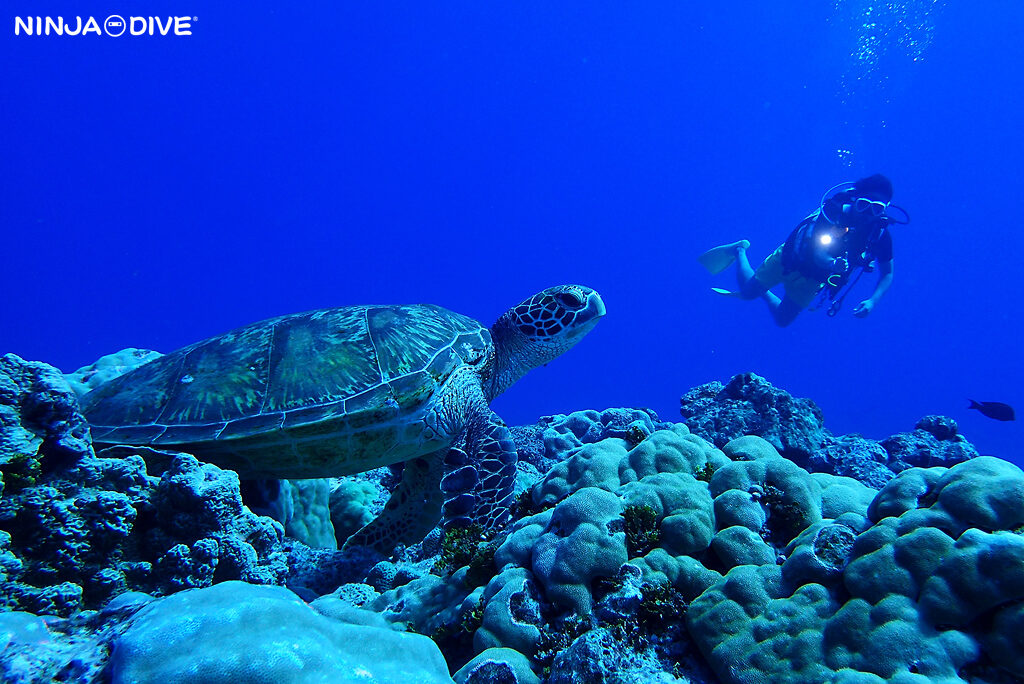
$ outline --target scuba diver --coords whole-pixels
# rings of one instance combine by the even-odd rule
[[[858,317],[867,317],[890,287],[893,277],[893,249],[889,225],[909,223],[909,216],[905,210],[891,203],[893,192],[892,183],[884,175],[876,174],[856,181],[840,183],[826,191],[818,208],[801,222],[788,237],[755,271],[750,265],[746,252],[750,245],[749,241],[743,240],[713,248],[699,257],[699,261],[712,273],[718,274],[736,261],[739,288],[736,292],[712,287],[715,292],[748,300],[760,297],[765,300],[777,325],[787,326],[818,297],[814,310],[829,301],[828,316],[837,314],[846,295],[864,272],[878,268],[879,278],[871,296],[859,303],[852,313]],[[770,290],[781,283],[786,294],[781,299]],[[903,216],[896,218],[887,213],[891,209],[898,210]]]

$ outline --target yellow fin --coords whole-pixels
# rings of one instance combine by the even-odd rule
[[[740,240],[735,242],[713,248],[707,251],[698,257],[698,261],[712,274],[718,274],[730,266],[736,260],[736,247],[749,248],[750,244],[749,240]]]

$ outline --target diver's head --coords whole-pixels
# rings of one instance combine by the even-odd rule
[[[883,175],[879,174],[874,175],[857,180],[852,185],[852,195],[855,197],[863,198],[882,203],[887,205],[891,202],[893,194],[893,187],[891,181]]]
[[[881,216],[888,207],[891,202],[893,194],[893,187],[891,181],[881,174],[876,174],[858,180],[853,183],[850,193],[850,208],[855,212],[861,214],[869,213],[874,216]]]
[[[890,205],[893,193],[892,182],[880,173],[851,182],[841,183],[830,189],[823,198],[821,208],[826,219],[835,224],[853,227],[859,226],[864,227],[874,225],[877,219],[883,216]]]

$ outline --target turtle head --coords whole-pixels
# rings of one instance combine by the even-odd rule
[[[571,348],[594,327],[606,311],[600,295],[593,289],[579,285],[563,285],[547,289],[525,300],[502,315],[491,328],[496,353],[495,364],[491,379],[491,398],[500,394],[529,370],[547,363]]]

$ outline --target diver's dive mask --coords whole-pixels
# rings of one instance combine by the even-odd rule
[[[865,197],[861,197],[854,200],[852,206],[855,211],[862,213],[869,211],[873,216],[878,217],[884,214],[890,203],[870,199]]]
[[[884,202],[864,197],[855,197],[856,188],[854,182],[841,182],[828,189],[822,197],[819,208],[822,216],[830,223],[839,225],[845,222],[841,220],[834,220],[826,211],[826,204],[831,199],[839,200],[842,205],[850,207],[855,213],[843,212],[848,216],[858,216],[867,219],[866,213],[875,218],[881,218],[887,223],[905,224],[909,223],[909,215],[903,208],[888,202]],[[886,212],[890,209],[897,209],[902,215],[901,219],[894,217]],[[842,194],[846,194],[846,198],[839,199]]]

